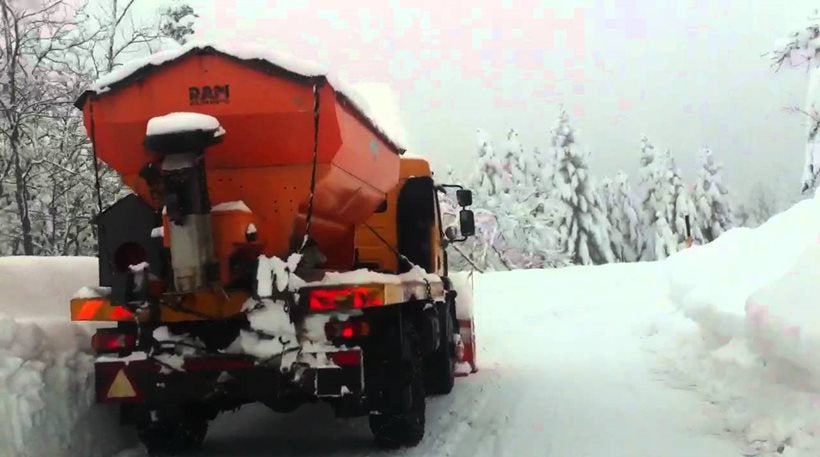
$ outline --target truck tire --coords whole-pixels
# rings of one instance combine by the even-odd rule
[[[388,361],[384,375],[380,405],[369,415],[369,425],[378,446],[391,449],[401,446],[415,446],[423,439],[425,427],[425,392],[423,368],[423,357],[420,340],[417,331],[411,323],[405,322],[402,331],[402,355],[400,363]]]
[[[137,433],[140,440],[146,448],[150,456],[168,456],[179,455],[200,448],[207,433],[208,425],[207,417],[190,408],[184,408],[180,413],[154,421],[150,421],[150,413],[146,413],[137,424]]]
[[[439,395],[445,395],[450,393],[454,387],[455,379],[455,365],[456,361],[453,344],[454,326],[454,318],[449,305],[445,307],[446,311],[442,313],[440,325],[441,330],[441,340],[439,349],[427,356],[425,362],[426,389],[428,394]]]

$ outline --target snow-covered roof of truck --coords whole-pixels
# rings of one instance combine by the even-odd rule
[[[101,94],[128,84],[132,81],[153,71],[162,66],[192,53],[219,53],[250,64],[258,65],[299,78],[325,78],[341,97],[357,111],[388,141],[401,151],[406,150],[407,140],[406,132],[400,120],[398,98],[385,84],[351,84],[333,75],[323,66],[315,62],[298,58],[285,53],[254,45],[237,45],[230,43],[209,43],[193,42],[175,49],[158,52],[143,58],[130,61],[96,80],[77,101],[76,106],[81,107],[90,94]]]

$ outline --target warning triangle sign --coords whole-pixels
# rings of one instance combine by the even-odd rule
[[[120,369],[113,381],[108,391],[107,396],[109,399],[118,398],[129,398],[136,397],[136,392],[131,382],[128,378],[123,369]]]

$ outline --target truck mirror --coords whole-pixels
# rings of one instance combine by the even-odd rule
[[[471,190],[464,189],[460,189],[456,191],[456,195],[458,204],[462,207],[466,207],[471,206],[473,201],[472,194]]]
[[[475,226],[474,215],[473,211],[469,210],[461,210],[459,215],[460,229],[461,234],[463,237],[467,237],[475,235]]]

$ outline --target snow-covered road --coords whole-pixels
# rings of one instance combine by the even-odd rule
[[[366,420],[334,420],[328,407],[313,404],[289,415],[276,414],[263,407],[246,407],[238,412],[225,414],[213,423],[203,450],[197,456],[298,456],[400,455],[417,456],[619,456],[640,457],[741,456],[735,445],[723,438],[711,436],[703,419],[709,405],[690,392],[674,390],[654,377],[652,355],[642,347],[656,316],[671,310],[664,282],[655,263],[591,268],[490,274],[476,280],[476,320],[481,372],[458,381],[455,391],[449,396],[431,399],[428,409],[428,435],[419,447],[391,454],[374,451]]]

